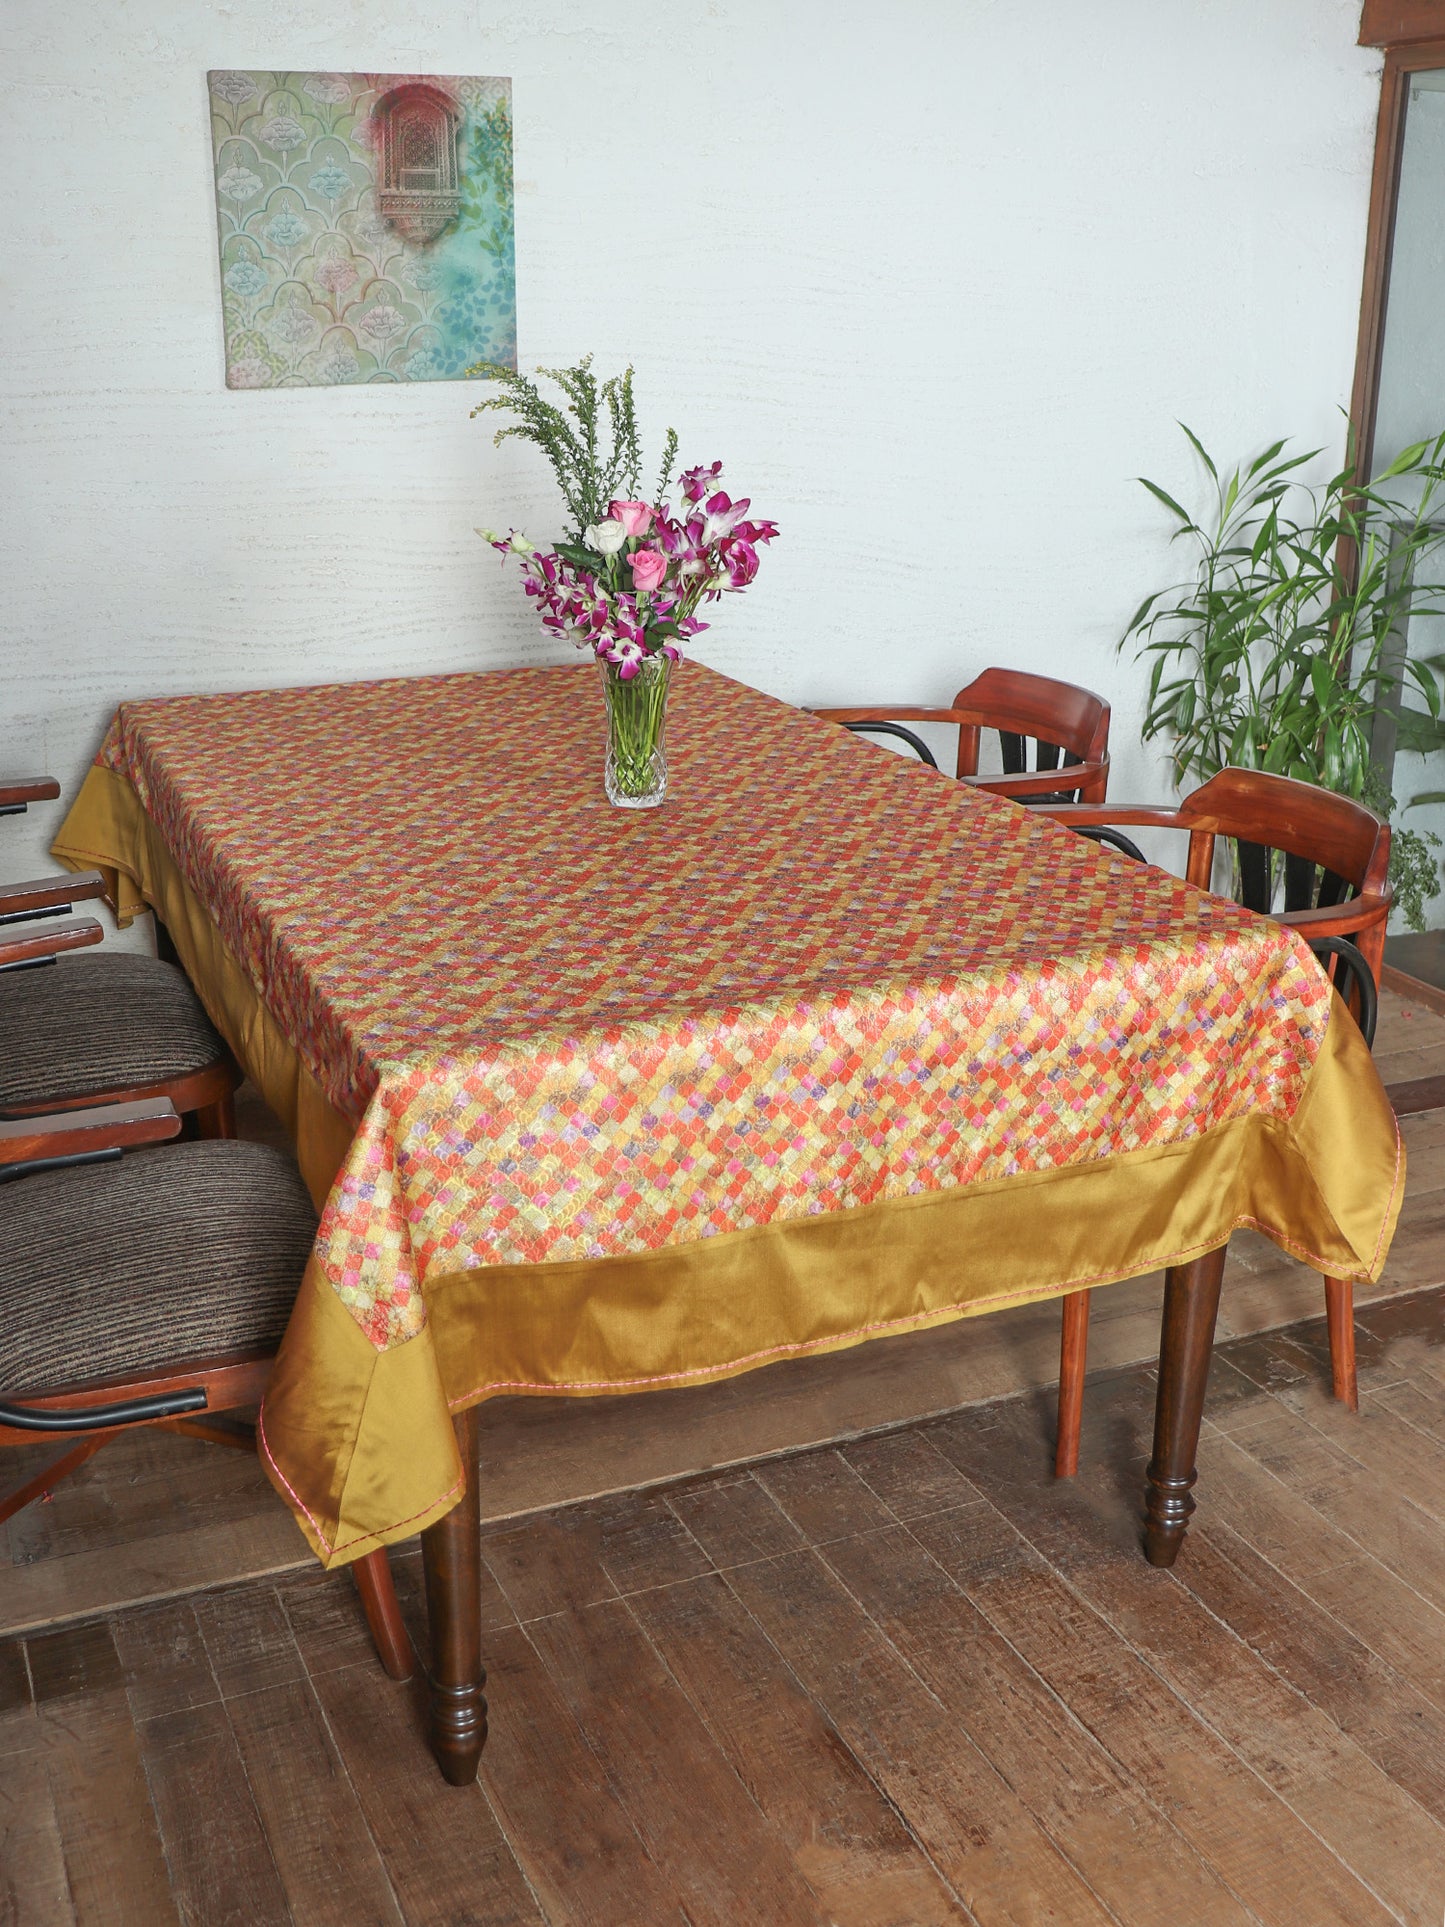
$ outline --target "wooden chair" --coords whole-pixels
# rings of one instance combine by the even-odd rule
[[[1357,802],[1295,779],[1227,767],[1176,806],[1054,806],[1045,813],[1142,861],[1140,850],[1120,831],[1125,827],[1183,829],[1190,835],[1186,879],[1202,890],[1211,889],[1216,843],[1221,835],[1235,843],[1243,906],[1298,929],[1324,963],[1371,1043],[1391,894],[1388,883],[1390,829],[1386,822]],[[1077,1469],[1090,1294],[1083,1290],[1064,1297],[1056,1474],[1070,1477]],[[1324,1279],[1334,1395],[1356,1411],[1358,1406],[1352,1286],[1347,1280]],[[1283,855],[1283,908],[1275,908],[1275,853]]]
[[[216,1417],[260,1402],[314,1239],[317,1215],[293,1162],[271,1146],[203,1140],[122,1157],[122,1152],[177,1137],[181,1119],[165,1099],[143,1099],[0,1123],[0,1361],[0,1446],[33,1445],[44,1436],[67,1442],[67,1450],[0,1500],[0,1523],[43,1494],[117,1434],[138,1425],[166,1428],[229,1444],[253,1444],[251,1429]],[[384,1550],[356,1562],[352,1568],[379,1655],[392,1678],[410,1678],[414,1663]]]
[[[0,777],[0,815],[23,814],[31,802],[59,799],[60,789],[57,779],[45,777]]]
[[[17,1117],[109,1101],[165,1096],[179,1113],[192,1115],[202,1137],[235,1137],[233,1093],[241,1078],[237,1065],[177,965],[160,959],[113,951],[67,962],[61,969],[43,969],[57,954],[99,943],[104,933],[95,922],[53,922],[68,915],[75,903],[101,897],[105,885],[99,870],[0,887],[0,1068],[0,1117]],[[60,786],[51,778],[0,780],[0,814],[21,813],[30,802],[57,797]]]
[[[977,787],[1023,803],[1104,803],[1107,793],[1110,704],[1079,686],[1046,677],[990,667],[959,691],[948,708],[894,705],[814,709],[813,713],[858,733],[885,735],[905,741],[926,764],[937,769],[936,759],[921,738],[904,726],[910,722],[945,723],[959,727],[956,775]],[[985,728],[999,732],[1004,775],[979,777],[981,733]],[[1028,741],[1035,743],[1033,771],[1028,768]],[[1067,782],[1059,781],[1059,769],[1067,770]]]

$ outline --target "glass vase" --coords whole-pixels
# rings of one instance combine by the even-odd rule
[[[647,656],[630,678],[623,678],[615,665],[599,657],[607,712],[607,739],[604,788],[610,801],[619,808],[642,809],[658,807],[665,799],[668,777],[665,743],[666,708],[672,662],[667,656],[658,653]]]

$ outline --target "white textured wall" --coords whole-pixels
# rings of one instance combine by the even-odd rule
[[[548,534],[555,500],[539,457],[512,444],[496,452],[463,384],[231,393],[224,390],[204,70],[215,67],[504,73],[515,79],[519,319],[524,366],[595,352],[604,370],[634,359],[653,439],[675,422],[687,460],[716,456],[783,530],[752,593],[726,603],[702,655],[787,699],[943,698],[990,661],[1061,673],[1112,695],[1120,797],[1159,783],[1137,740],[1142,678],[1112,647],[1128,613],[1169,567],[1164,523],[1131,476],[1189,483],[1176,416],[1231,455],[1280,432],[1328,440],[1350,384],[1379,58],[1354,46],[1359,0],[892,0],[700,0],[688,7],[503,0],[482,8],[429,0],[138,0],[102,7],[10,0],[0,16],[0,164],[7,232],[3,254],[5,766],[40,765],[73,789],[116,701],[127,697],[545,660],[516,586],[470,531],[494,520]],[[55,813],[39,812],[6,835],[0,873],[28,873]]]

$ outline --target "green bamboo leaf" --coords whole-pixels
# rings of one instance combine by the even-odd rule
[[[1441,691],[1436,677],[1429,669],[1414,661],[1406,661],[1405,674],[1423,695],[1432,718],[1438,720],[1441,708]],[[1392,690],[1396,685],[1392,678],[1388,683],[1388,689]]]
[[[1186,531],[1194,530],[1195,525],[1192,519],[1179,503],[1161,487],[1147,478],[1138,477],[1134,478],[1176,516]]]
[[[1422,442],[1409,445],[1401,451],[1390,465],[1375,476],[1375,482],[1391,479],[1418,468],[1425,457],[1430,444]]]
[[[1218,472],[1212,459],[1197,436],[1182,420],[1178,425],[1189,440],[1205,465],[1212,478],[1218,481]]]
[[[1305,451],[1278,463],[1267,473],[1260,477],[1261,487],[1277,490],[1282,493],[1285,485],[1284,479],[1316,458],[1322,452],[1319,448]],[[1286,444],[1282,442],[1273,445],[1276,452],[1282,449]]]
[[[1428,755],[1445,747],[1445,725],[1427,713],[1410,707],[1401,707],[1397,719],[1397,747],[1414,753]]]
[[[1368,752],[1357,726],[1351,722],[1340,732],[1342,789],[1346,795],[1358,797],[1362,788],[1364,768],[1368,760]]]
[[[1127,640],[1128,636],[1140,628],[1162,592],[1155,592],[1142,601],[1127,625],[1123,639]]]
[[[1340,733],[1335,723],[1331,719],[1324,724],[1321,751],[1321,767],[1324,786],[1331,789],[1340,789],[1343,770],[1342,747]]]
[[[1273,443],[1258,456],[1249,466],[1247,476],[1252,479],[1263,469],[1267,468],[1281,452],[1287,443],[1282,439]]]

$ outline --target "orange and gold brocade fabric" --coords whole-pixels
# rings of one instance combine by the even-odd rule
[[[416,1529],[454,1502],[457,1469],[447,1412],[499,1392],[584,1392],[687,1382],[1153,1267],[1251,1222],[1337,1276],[1377,1276],[1399,1199],[1399,1138],[1364,1048],[1300,940],[1276,926],[693,664],[677,674],[668,725],[672,788],[660,811],[616,811],[601,792],[601,695],[588,669],[524,670],[124,705],[55,848],[62,860],[107,863],[161,909],[214,1017],[282,1114],[297,1120],[299,1087],[326,1147],[299,1145],[318,1191],[334,1172],[314,1255],[262,1418],[270,1467],[319,1553],[333,1563]],[[1337,1106],[1348,1108],[1354,1162],[1336,1155]]]

